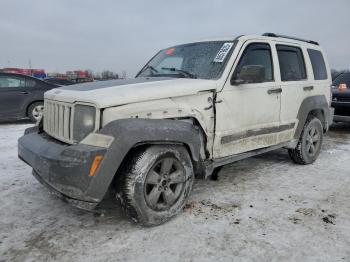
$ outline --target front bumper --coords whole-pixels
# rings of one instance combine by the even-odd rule
[[[335,115],[334,118],[334,122],[343,122],[350,123],[350,116]]]
[[[123,175],[121,167],[124,160],[128,159],[132,155],[128,155],[134,147],[145,144],[176,144],[181,143],[188,146],[195,162],[199,160],[201,142],[198,133],[191,123],[181,121],[161,119],[149,119],[131,118],[113,121],[109,123],[97,132],[91,134],[78,144],[74,145],[68,145],[60,142],[52,138],[44,133],[34,129],[30,129],[26,130],[25,135],[19,139],[18,144],[19,157],[32,166],[38,178],[61,196],[70,200],[74,200],[86,202],[97,205],[104,197],[110,188],[114,185],[116,174]],[[95,174],[91,178],[89,175],[92,163],[96,155],[102,155],[103,158]]]
[[[91,146],[82,144],[72,145],[68,145],[60,142],[50,137],[44,133],[39,133],[35,130],[31,130],[18,140],[18,157],[28,164],[33,168],[33,174],[40,182],[46,186],[59,197],[80,208],[91,210],[101,201],[103,197],[94,195],[89,189],[95,178],[89,176],[90,168],[96,155],[105,155],[106,149],[101,147]],[[99,167],[103,164],[103,159]]]
[[[333,101],[331,106],[335,108],[334,121],[337,122],[350,122],[350,102],[335,102]]]

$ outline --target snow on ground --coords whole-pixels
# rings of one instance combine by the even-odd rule
[[[196,181],[192,195],[183,213],[164,225],[151,228],[144,228],[133,223],[121,215],[118,205],[113,200],[106,200],[96,212],[86,212],[71,207],[49,194],[47,190],[32,177],[30,168],[17,158],[17,139],[29,125],[21,123],[0,126],[0,261],[191,261],[350,261],[350,125],[337,125],[327,136],[322,154],[315,164],[308,166],[299,166],[292,163],[285,150],[280,150],[239,162],[226,167],[220,172],[218,181]]]

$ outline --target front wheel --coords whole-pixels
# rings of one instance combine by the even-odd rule
[[[151,146],[134,154],[131,158],[124,166],[124,172],[117,174],[120,176],[119,183],[121,183],[121,191],[118,195],[124,208],[129,216],[131,216],[135,221],[147,226],[159,225],[167,221],[177,214],[182,210],[191,191],[194,178],[194,174],[191,159],[186,149],[181,146],[162,145]]]
[[[305,165],[313,163],[316,160],[320,153],[323,141],[323,127],[321,122],[317,117],[309,118],[304,126],[304,128],[300,137],[296,149],[289,149],[289,154],[291,158],[295,163]]]

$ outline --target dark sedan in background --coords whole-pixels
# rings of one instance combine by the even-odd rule
[[[75,84],[74,82],[67,79],[55,77],[51,77],[53,78],[45,78],[44,81],[50,83],[50,84],[54,84],[62,86],[72,85]]]
[[[27,117],[31,119],[31,121],[35,122],[42,116],[43,108],[43,93],[51,89],[59,86],[55,84],[51,84],[30,76],[11,73],[4,73],[0,72],[0,121],[6,121],[27,118]]]
[[[350,122],[350,73],[342,73],[334,79],[333,84],[332,92],[333,96],[332,101],[332,105],[335,109],[334,122]]]

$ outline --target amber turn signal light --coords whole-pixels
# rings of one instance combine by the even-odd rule
[[[96,155],[92,164],[90,170],[89,176],[92,177],[94,176],[103,158],[104,157],[100,155]]]

